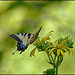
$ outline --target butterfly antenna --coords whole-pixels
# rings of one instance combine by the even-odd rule
[[[14,54],[17,50],[13,53],[11,54],[14,55]]]

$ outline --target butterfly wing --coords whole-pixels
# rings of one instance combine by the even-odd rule
[[[35,34],[25,33],[19,33],[10,35],[12,37],[17,41],[20,42],[22,41],[25,46],[28,44],[34,35]]]
[[[35,33],[30,42],[31,45],[38,37],[40,30],[41,32],[42,27],[42,25],[39,30]]]
[[[17,50],[15,51],[21,51],[20,54],[25,51],[26,48],[27,50],[28,45],[33,43],[35,40],[36,39],[38,38],[39,32],[41,31],[42,25],[39,30],[34,34],[26,33],[20,33],[9,35],[12,37],[17,41],[18,41],[17,44]],[[14,51],[13,55],[15,53]]]
[[[9,36],[13,37],[17,42],[18,40],[17,45],[17,51],[21,51],[21,53],[20,54],[25,51],[25,48],[26,50],[31,40],[34,35],[35,34],[25,33],[16,33],[18,34],[13,34]]]

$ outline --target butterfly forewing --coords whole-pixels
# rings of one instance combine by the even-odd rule
[[[20,40],[23,40],[27,34],[28,33],[18,33],[13,35],[17,36]]]
[[[12,37],[17,41],[22,41],[25,46],[28,44],[29,44],[30,41],[34,35],[35,34],[25,33],[18,33],[10,35]]]
[[[34,35],[34,34],[27,33],[25,37],[22,39],[23,43],[25,46],[29,44],[31,40]]]

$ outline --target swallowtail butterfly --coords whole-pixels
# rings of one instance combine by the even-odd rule
[[[29,44],[32,44],[38,37],[40,31],[42,27],[42,25],[39,30],[34,34],[28,33],[18,33],[10,35],[10,37],[13,37],[17,42],[17,46],[16,44],[17,48],[17,49],[12,55],[17,51],[21,51],[20,54],[26,50]]]

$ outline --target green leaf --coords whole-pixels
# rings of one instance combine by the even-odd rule
[[[38,46],[39,50],[40,48],[42,52],[43,51],[47,48],[47,44],[44,43],[46,42],[40,42]]]
[[[73,43],[72,40],[68,40],[66,43],[66,46],[70,47],[68,48],[73,48],[74,41]]]
[[[64,39],[60,37],[60,41],[59,39],[58,44],[61,44]]]
[[[55,74],[55,70],[53,69],[48,69],[44,72],[47,74]]]

